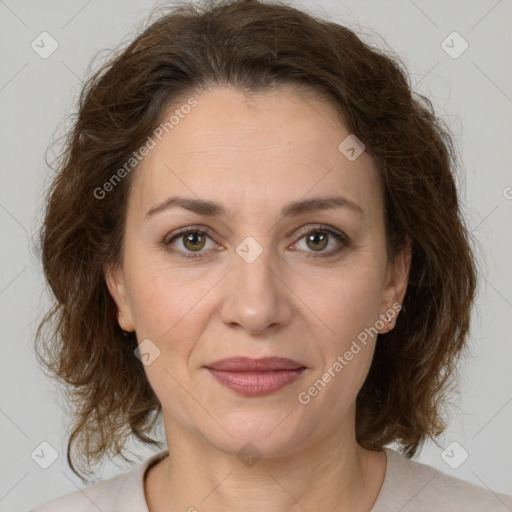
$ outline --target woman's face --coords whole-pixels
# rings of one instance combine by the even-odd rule
[[[107,272],[108,286],[119,308],[121,327],[136,331],[147,377],[162,406],[167,434],[194,436],[228,453],[235,453],[249,442],[267,457],[283,456],[331,437],[354,439],[355,399],[369,369],[378,332],[388,332],[393,326],[405,290],[410,257],[398,256],[393,266],[387,261],[382,191],[370,157],[356,144],[329,104],[308,94],[287,88],[249,98],[236,90],[221,87],[196,95],[197,105],[157,142],[135,171],[129,199],[122,269]],[[292,360],[303,369],[256,373],[214,372],[211,368],[216,361],[234,357],[259,358],[278,357]],[[188,207],[165,203],[171,197],[189,200]],[[383,321],[384,313],[391,312],[392,322]],[[200,206],[200,200],[215,205]],[[178,233],[188,227],[193,233]]]

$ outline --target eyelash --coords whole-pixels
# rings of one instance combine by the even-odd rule
[[[340,243],[341,243],[341,246],[335,249],[325,252],[322,251],[310,256],[305,256],[309,258],[328,258],[336,255],[344,248],[350,246],[350,240],[348,236],[341,232],[336,231],[328,226],[321,224],[307,230],[301,230],[300,232],[301,236],[298,241],[302,240],[306,236],[313,233],[327,233]],[[170,234],[166,236],[162,242],[163,247],[167,250],[178,255],[180,257],[192,259],[203,257],[201,253],[205,251],[197,251],[197,255],[191,252],[183,252],[183,251],[170,248],[171,243],[178,238],[188,234],[197,234],[206,235],[211,238],[211,230],[208,228],[201,228],[187,227]]]

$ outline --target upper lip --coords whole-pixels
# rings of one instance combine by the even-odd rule
[[[302,364],[290,359],[278,357],[270,357],[255,359],[244,357],[225,358],[204,366],[207,368],[224,371],[242,372],[247,371],[259,371],[263,372],[267,371],[290,370],[294,370],[304,368]]]

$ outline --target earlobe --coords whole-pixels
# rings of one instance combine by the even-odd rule
[[[117,265],[106,265],[104,269],[104,275],[106,284],[110,294],[116,304],[118,311],[118,321],[121,328],[125,331],[132,332],[134,329],[133,321],[127,297],[124,275],[121,268]]]

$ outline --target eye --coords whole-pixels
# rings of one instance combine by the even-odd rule
[[[302,240],[304,243],[301,250],[308,252],[318,253],[307,257],[328,257],[338,254],[342,249],[350,244],[350,239],[345,234],[327,226],[321,225],[312,228],[310,227],[299,232],[304,236],[294,245],[299,245]],[[330,245],[332,249],[325,250]]]
[[[299,249],[305,252],[314,253],[306,257],[327,257],[336,255],[344,248],[350,245],[350,240],[347,235],[328,226],[322,225],[300,229],[298,234],[303,236],[294,245],[299,245],[304,240],[305,244]],[[214,249],[217,247],[210,235],[211,231],[209,228],[203,228],[187,227],[170,234],[161,242],[165,249],[176,254],[181,257],[188,258],[198,258],[209,249]],[[207,242],[212,242],[209,248]],[[328,247],[334,245],[328,250],[324,250]]]
[[[191,258],[196,258],[201,256],[201,254],[194,254],[194,253],[206,252],[201,250],[207,246],[207,240],[210,240],[215,248],[215,244],[208,234],[211,231],[207,228],[199,229],[198,228],[188,227],[173,233],[163,241],[163,244],[166,249],[175,253],[182,257]],[[169,246],[173,245],[175,240],[177,241],[178,249],[174,249]]]

